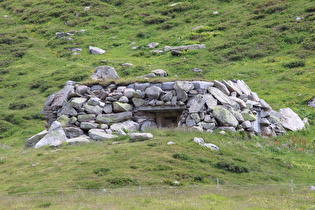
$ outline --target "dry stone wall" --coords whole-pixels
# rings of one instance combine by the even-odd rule
[[[121,130],[136,131],[143,131],[149,128],[153,128],[175,126],[192,128],[201,131],[212,132],[217,129],[235,131],[246,131],[252,134],[260,134],[264,136],[275,136],[285,133],[286,129],[295,130],[303,129],[304,124],[296,114],[294,121],[300,122],[300,124],[287,126],[287,118],[284,124],[282,113],[275,111],[262,99],[245,84],[243,80],[221,81],[214,81],[209,82],[201,81],[181,81],[158,83],[135,83],[124,86],[120,86],[115,84],[111,84],[105,87],[101,85],[94,85],[90,86],[77,84],[69,80],[62,90],[49,96],[47,100],[43,111],[48,121],[47,125],[48,127],[55,121],[60,122],[68,138],[74,138],[85,134],[88,135],[91,129],[100,129],[109,134],[116,133]]]

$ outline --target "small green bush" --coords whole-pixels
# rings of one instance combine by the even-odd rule
[[[157,24],[162,23],[170,19],[170,17],[158,15],[150,15],[152,16],[145,17],[142,22],[146,24]]]
[[[251,170],[243,163],[239,163],[235,161],[227,160],[223,160],[218,162],[215,164],[215,167],[223,169],[227,171],[233,172],[236,173],[247,173]]]
[[[191,157],[183,153],[178,153],[171,155],[174,157],[172,158],[183,160],[190,161],[193,159]]]
[[[111,169],[105,168],[101,168],[93,170],[93,173],[101,176],[108,173],[110,170]]]
[[[107,179],[107,182],[112,185],[116,187],[126,186],[130,185],[133,186],[138,185],[138,184],[137,180],[129,178],[123,177],[118,178],[118,177],[116,178],[111,178]]]
[[[14,110],[20,110],[26,108],[28,108],[30,105],[27,104],[22,102],[14,102],[9,104],[9,109]]]
[[[305,61],[301,60],[297,60],[299,61],[292,61],[282,64],[283,67],[287,68],[291,68],[304,67],[305,65]]]

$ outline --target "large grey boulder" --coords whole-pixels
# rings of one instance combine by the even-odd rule
[[[305,126],[303,122],[299,116],[293,111],[289,108],[282,108],[284,109],[280,109],[279,112],[281,116],[281,120],[283,127],[292,131],[295,131],[303,129]]]
[[[201,95],[199,95],[195,96],[192,100],[191,98],[190,104],[189,111],[191,113],[196,112],[200,112],[205,104],[206,103],[206,99]]]
[[[162,77],[166,77],[167,76],[167,72],[165,70],[159,69],[155,69],[157,70],[152,70],[151,72],[158,76]]]
[[[64,142],[68,139],[61,125],[58,121],[54,121],[48,131],[46,135],[37,143],[36,142],[35,148],[39,148],[43,146],[49,145],[50,146],[56,146],[62,144],[62,142]]]
[[[162,92],[162,89],[156,86],[151,86],[147,88],[146,87],[145,93],[148,98],[153,99],[158,99],[160,96]]]
[[[112,114],[105,114],[97,116],[96,121],[97,123],[104,124],[111,124],[120,122],[124,121],[129,120],[132,118],[132,112],[120,112],[122,113]]]
[[[91,77],[92,80],[112,80],[119,79],[119,77],[116,71],[113,67],[109,66],[99,66],[101,67],[97,67],[95,71]]]
[[[141,124],[140,131],[144,131],[150,129],[156,129],[158,128],[156,123],[153,121],[147,120],[145,121]]]
[[[84,135],[68,139],[67,142],[70,144],[85,143],[90,143],[90,141],[87,136],[82,136]]]
[[[102,49],[97,47],[89,46],[88,52],[91,54],[102,54],[106,52],[106,51]]]
[[[238,121],[231,112],[222,106],[216,106],[213,110],[213,114],[214,116],[221,125],[228,126],[237,127],[238,123]]]
[[[47,130],[45,130],[29,138],[26,142],[25,148],[26,147],[32,147],[36,145],[47,133]]]
[[[92,140],[106,140],[117,137],[117,135],[108,134],[102,129],[92,129],[90,130],[89,131],[89,138]]]
[[[110,127],[111,130],[117,132],[120,130],[124,129],[131,132],[138,131],[139,131],[140,127],[141,126],[137,123],[131,120],[129,120],[119,123],[112,124]]]

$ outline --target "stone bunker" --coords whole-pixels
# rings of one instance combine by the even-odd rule
[[[127,132],[136,132],[150,129],[180,127],[211,133],[215,130],[244,131],[252,135],[273,136],[281,135],[288,130],[296,131],[304,128],[304,122],[289,108],[282,109],[278,112],[273,110],[270,106],[246,85],[243,80],[215,81],[178,81],[155,83],[133,83],[126,85],[120,85],[113,82],[105,86],[97,82],[91,85],[78,84],[72,81],[68,81],[63,89],[49,96],[44,106],[43,113],[47,120],[46,128],[50,128],[53,123],[58,122],[62,128],[66,139],[70,139],[83,137],[87,140],[105,140]],[[46,135],[44,131],[40,136],[36,135],[27,140],[26,146],[35,146],[40,143],[42,137]]]

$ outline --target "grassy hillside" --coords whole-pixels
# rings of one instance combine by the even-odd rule
[[[0,150],[1,178],[5,181],[0,185],[0,190],[9,193],[65,189],[84,189],[138,185],[172,185],[173,181],[177,180],[184,185],[197,184],[214,184],[217,177],[224,183],[262,183],[287,182],[291,180],[302,183],[311,183],[314,166],[311,159],[314,152],[314,108],[308,107],[306,102],[314,96],[315,89],[314,76],[315,61],[314,57],[315,43],[315,8],[313,0],[294,1],[290,0],[235,1],[223,0],[201,1],[191,0],[178,2],[166,0],[76,0],[48,0],[44,1],[34,0],[21,1],[15,0],[1,0],[0,5],[0,24],[1,28],[0,45]],[[110,142],[80,146],[63,146],[61,150],[43,149],[22,149],[27,138],[43,130],[45,123],[40,113],[47,96],[60,89],[68,79],[86,83],[96,67],[101,65],[114,66],[122,80],[133,80],[156,69],[164,69],[169,73],[168,79],[228,80],[233,79],[243,79],[250,88],[275,109],[290,107],[302,118],[307,117],[311,125],[308,130],[271,139],[263,139],[259,137],[251,139],[240,134],[212,135],[191,132],[173,131],[153,131],[155,136],[151,141],[131,144],[120,138],[122,144],[112,145]],[[170,52],[154,53],[146,46],[152,42],[159,42],[157,49],[166,47],[193,44],[206,44],[206,49],[187,51],[179,56],[173,56]],[[211,152],[190,142],[194,136],[202,137],[208,142],[216,144],[221,148],[221,152]],[[101,55],[92,55],[88,53],[88,46],[100,47],[108,52]],[[55,33],[74,31],[73,35],[58,39]],[[75,47],[83,49],[75,55],[68,49]],[[192,72],[191,68],[200,68],[204,72]],[[173,141],[177,144],[170,147],[165,144],[169,141]],[[132,67],[125,67],[120,64],[133,63]],[[139,46],[134,51],[131,46]]]

